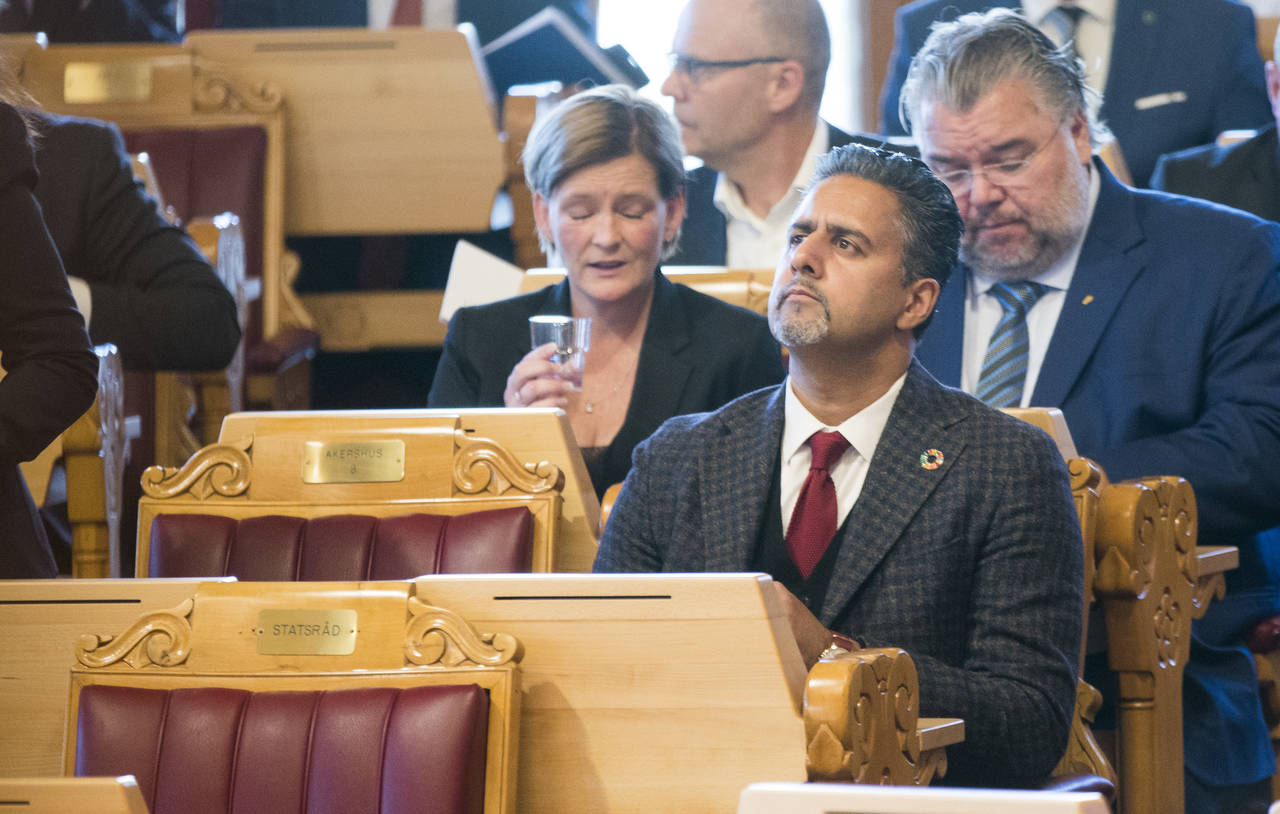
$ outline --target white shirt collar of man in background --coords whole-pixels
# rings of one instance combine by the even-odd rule
[[[858,498],[876,448],[907,376],[904,372],[881,397],[836,427],[826,426],[810,413],[793,391],[789,377],[784,383],[784,425],[781,446],[780,492],[783,530],[788,528],[802,487],[808,475],[812,458],[807,439],[817,431],[838,431],[852,444],[830,472],[837,495],[837,526],[842,524]]]
[[[1104,89],[1108,75],[1110,54],[1114,36],[1117,0],[1076,0],[1072,4],[1086,12],[1081,18],[1077,32],[1077,50],[1086,65],[1086,77],[1090,86],[1101,93]],[[1024,15],[1056,43],[1060,45],[1064,43],[1064,31],[1055,10],[1064,3],[1060,0],[1023,0],[1022,7]]]
[[[1051,287],[1029,310],[1027,316],[1028,341],[1028,365],[1020,407],[1030,406],[1038,376],[1076,268],[1088,229],[1087,225],[1073,247],[1046,271],[1031,279]],[[961,379],[961,390],[975,394],[988,344],[1004,310],[995,297],[986,293],[999,280],[971,270],[965,282],[967,287]],[[1100,190],[1100,174],[1091,166],[1087,224],[1091,221]],[[1050,407],[1059,405],[1036,405]]]
[[[718,174],[713,197],[714,204],[726,217],[726,265],[731,268],[774,268],[783,252],[792,214],[802,199],[804,190],[812,177],[819,158],[829,150],[827,125],[819,118],[807,152],[789,192],[773,206],[766,218],[761,218],[751,211],[742,199],[739,190],[722,172]]]

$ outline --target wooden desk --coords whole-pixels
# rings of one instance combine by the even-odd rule
[[[740,789],[755,780],[802,781],[806,778],[806,738],[802,707],[807,673],[770,579],[763,574],[681,574],[673,575],[521,575],[421,577],[414,582],[418,600],[447,606],[481,629],[509,632],[524,644],[523,697],[517,809],[526,814],[585,812],[733,812]],[[921,719],[922,740],[934,749],[960,740],[961,723]]]
[[[70,669],[76,663],[74,652],[77,637],[83,634],[118,634],[145,612],[175,607],[194,593],[198,580],[85,579],[81,580],[0,580],[0,628],[6,636],[0,656],[0,759],[0,776],[13,777],[61,775]]]

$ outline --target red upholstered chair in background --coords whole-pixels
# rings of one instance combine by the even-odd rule
[[[430,811],[445,814],[505,814],[514,810],[515,750],[518,742],[520,642],[507,634],[479,632],[454,612],[414,600],[410,582],[387,582],[374,589],[362,583],[204,583],[178,608],[144,615],[126,630],[80,638],[72,678],[66,769],[79,775],[134,774],[152,814],[276,814],[280,812],[370,814],[392,811]]]
[[[288,255],[283,253],[282,234],[269,235],[269,196],[283,193],[268,189],[268,130],[260,125],[220,127],[124,128],[125,142],[130,151],[148,153],[167,204],[181,221],[231,211],[239,217],[245,248],[245,277],[251,292],[245,339],[245,362],[249,402],[273,409],[305,409],[309,404],[309,365],[319,345],[318,334],[306,327],[279,324],[279,318],[264,314],[263,286],[275,281],[278,274],[263,274],[266,266],[288,263]]]
[[[502,573],[531,571],[534,526],[532,513],[522,506],[454,515],[412,514],[381,518],[364,515],[342,515],[307,518],[276,515],[239,518],[200,514],[166,514],[156,517],[151,527],[148,576],[158,577],[234,576],[242,580],[279,581],[393,580],[438,573]]]

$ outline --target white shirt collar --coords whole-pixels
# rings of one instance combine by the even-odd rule
[[[746,221],[762,231],[770,224],[780,218],[789,219],[814,173],[818,159],[829,150],[827,125],[819,118],[815,124],[814,133],[801,165],[786,195],[772,207],[767,217],[763,219],[756,215],[745,203],[737,186],[729,180],[723,172],[718,173],[713,198],[715,205],[728,219]]]
[[[810,436],[819,431],[839,431],[850,443],[853,449],[867,461],[871,460],[898,396],[904,384],[906,376],[905,371],[881,397],[837,426],[831,427],[823,424],[804,406],[794,392],[789,376],[785,383],[784,422],[781,451],[783,461],[788,461],[804,447]]]

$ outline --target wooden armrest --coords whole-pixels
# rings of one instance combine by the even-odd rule
[[[963,741],[963,722],[958,719],[918,719],[919,682],[914,663],[906,652],[897,648],[870,648],[819,661],[809,673],[804,694],[804,717],[806,744],[806,766],[809,779],[843,782],[886,783],[897,785],[926,785],[935,777],[946,773],[945,746]]]
[[[917,741],[919,750],[926,752],[963,742],[964,738],[964,723],[962,718],[919,718],[918,723]]]
[[[1237,568],[1239,563],[1238,549],[1233,546],[1197,546],[1196,551],[1199,573],[1202,577],[1223,572]]]
[[[287,328],[268,340],[263,340],[250,346],[247,350],[246,357],[247,370],[252,373],[270,373],[314,357],[319,343],[319,336],[316,332],[302,328]]]

